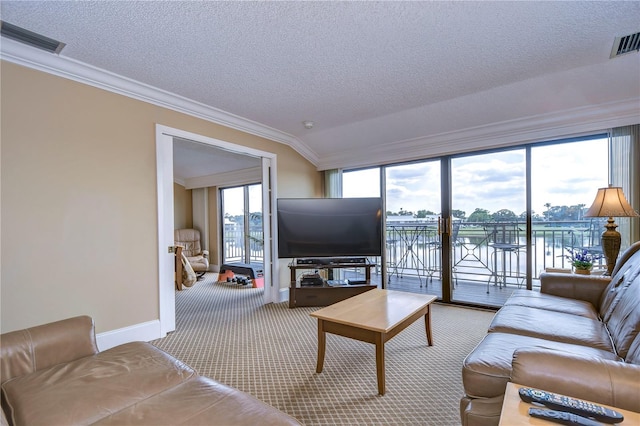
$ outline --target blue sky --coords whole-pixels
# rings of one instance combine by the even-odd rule
[[[589,141],[539,146],[532,148],[532,180],[533,184],[532,201],[534,212],[541,214],[546,210],[545,203],[560,206],[582,204],[590,207],[598,188],[607,186],[607,139]],[[452,159],[452,195],[453,208],[465,211],[468,216],[478,207],[494,212],[501,209],[508,209],[519,215],[525,210],[525,150],[518,150],[460,157]],[[387,168],[387,210],[397,211],[401,208],[412,211],[425,210],[440,211],[440,172],[439,161],[426,161]],[[378,196],[373,185],[378,183],[377,170],[357,172],[345,178],[344,196]]]

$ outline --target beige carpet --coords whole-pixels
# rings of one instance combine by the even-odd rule
[[[328,334],[324,371],[319,374],[315,373],[317,350],[317,322],[308,314],[319,308],[301,308],[289,309],[286,303],[262,305],[262,290],[230,283],[215,283],[216,274],[208,273],[205,279],[176,294],[176,332],[152,343],[193,367],[201,374],[244,391],[298,419],[303,425],[460,425],[458,402],[463,393],[461,382],[461,365],[464,358],[482,338],[493,316],[492,312],[434,304],[432,314],[434,346],[427,347],[423,321],[417,321],[386,344],[386,395],[377,395],[374,345]]]

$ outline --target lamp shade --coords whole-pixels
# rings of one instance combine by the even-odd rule
[[[623,192],[621,187],[614,187],[610,186],[606,188],[599,188],[593,204],[585,214],[584,217],[635,217],[640,215],[630,206]]]

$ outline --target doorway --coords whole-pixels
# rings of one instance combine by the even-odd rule
[[[262,209],[266,217],[271,218],[271,206],[275,205],[276,193],[276,155],[272,153],[242,146],[173,128],[160,125],[156,125],[156,152],[157,174],[158,214],[159,314],[161,332],[162,336],[175,329],[175,297],[174,274],[174,254],[170,253],[168,248],[173,246],[174,217],[173,208],[173,185],[174,181],[173,162],[173,151],[174,139],[184,140],[209,146],[213,149],[220,149],[238,154],[251,156],[260,159],[260,170],[262,193]],[[270,220],[264,222],[263,229],[265,245],[264,250],[264,273],[265,289],[263,299],[264,303],[278,302],[279,290],[279,285],[273,285],[273,278],[278,276],[271,254],[275,252],[275,241],[272,237],[275,233],[275,223]]]
[[[256,264],[263,264],[264,260],[263,248],[264,244],[262,202],[261,204],[262,184],[249,184],[240,186],[220,189],[220,197],[222,208],[222,216],[220,220],[222,225],[222,247],[221,258],[223,264],[233,263]]]

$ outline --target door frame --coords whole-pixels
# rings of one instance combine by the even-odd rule
[[[174,138],[191,141],[234,152],[262,158],[262,182],[263,218],[273,218],[275,213],[271,207],[276,205],[276,170],[277,158],[276,154],[243,146],[159,124],[156,124],[157,203],[158,231],[158,258],[159,312],[160,330],[162,337],[175,329],[175,309],[174,254],[168,251],[174,245],[173,178],[173,146]],[[263,227],[265,243],[264,256],[264,304],[279,301],[279,285],[274,285],[274,277],[278,277],[277,264],[271,257],[272,253],[276,253],[276,232],[274,220],[263,220]]]

